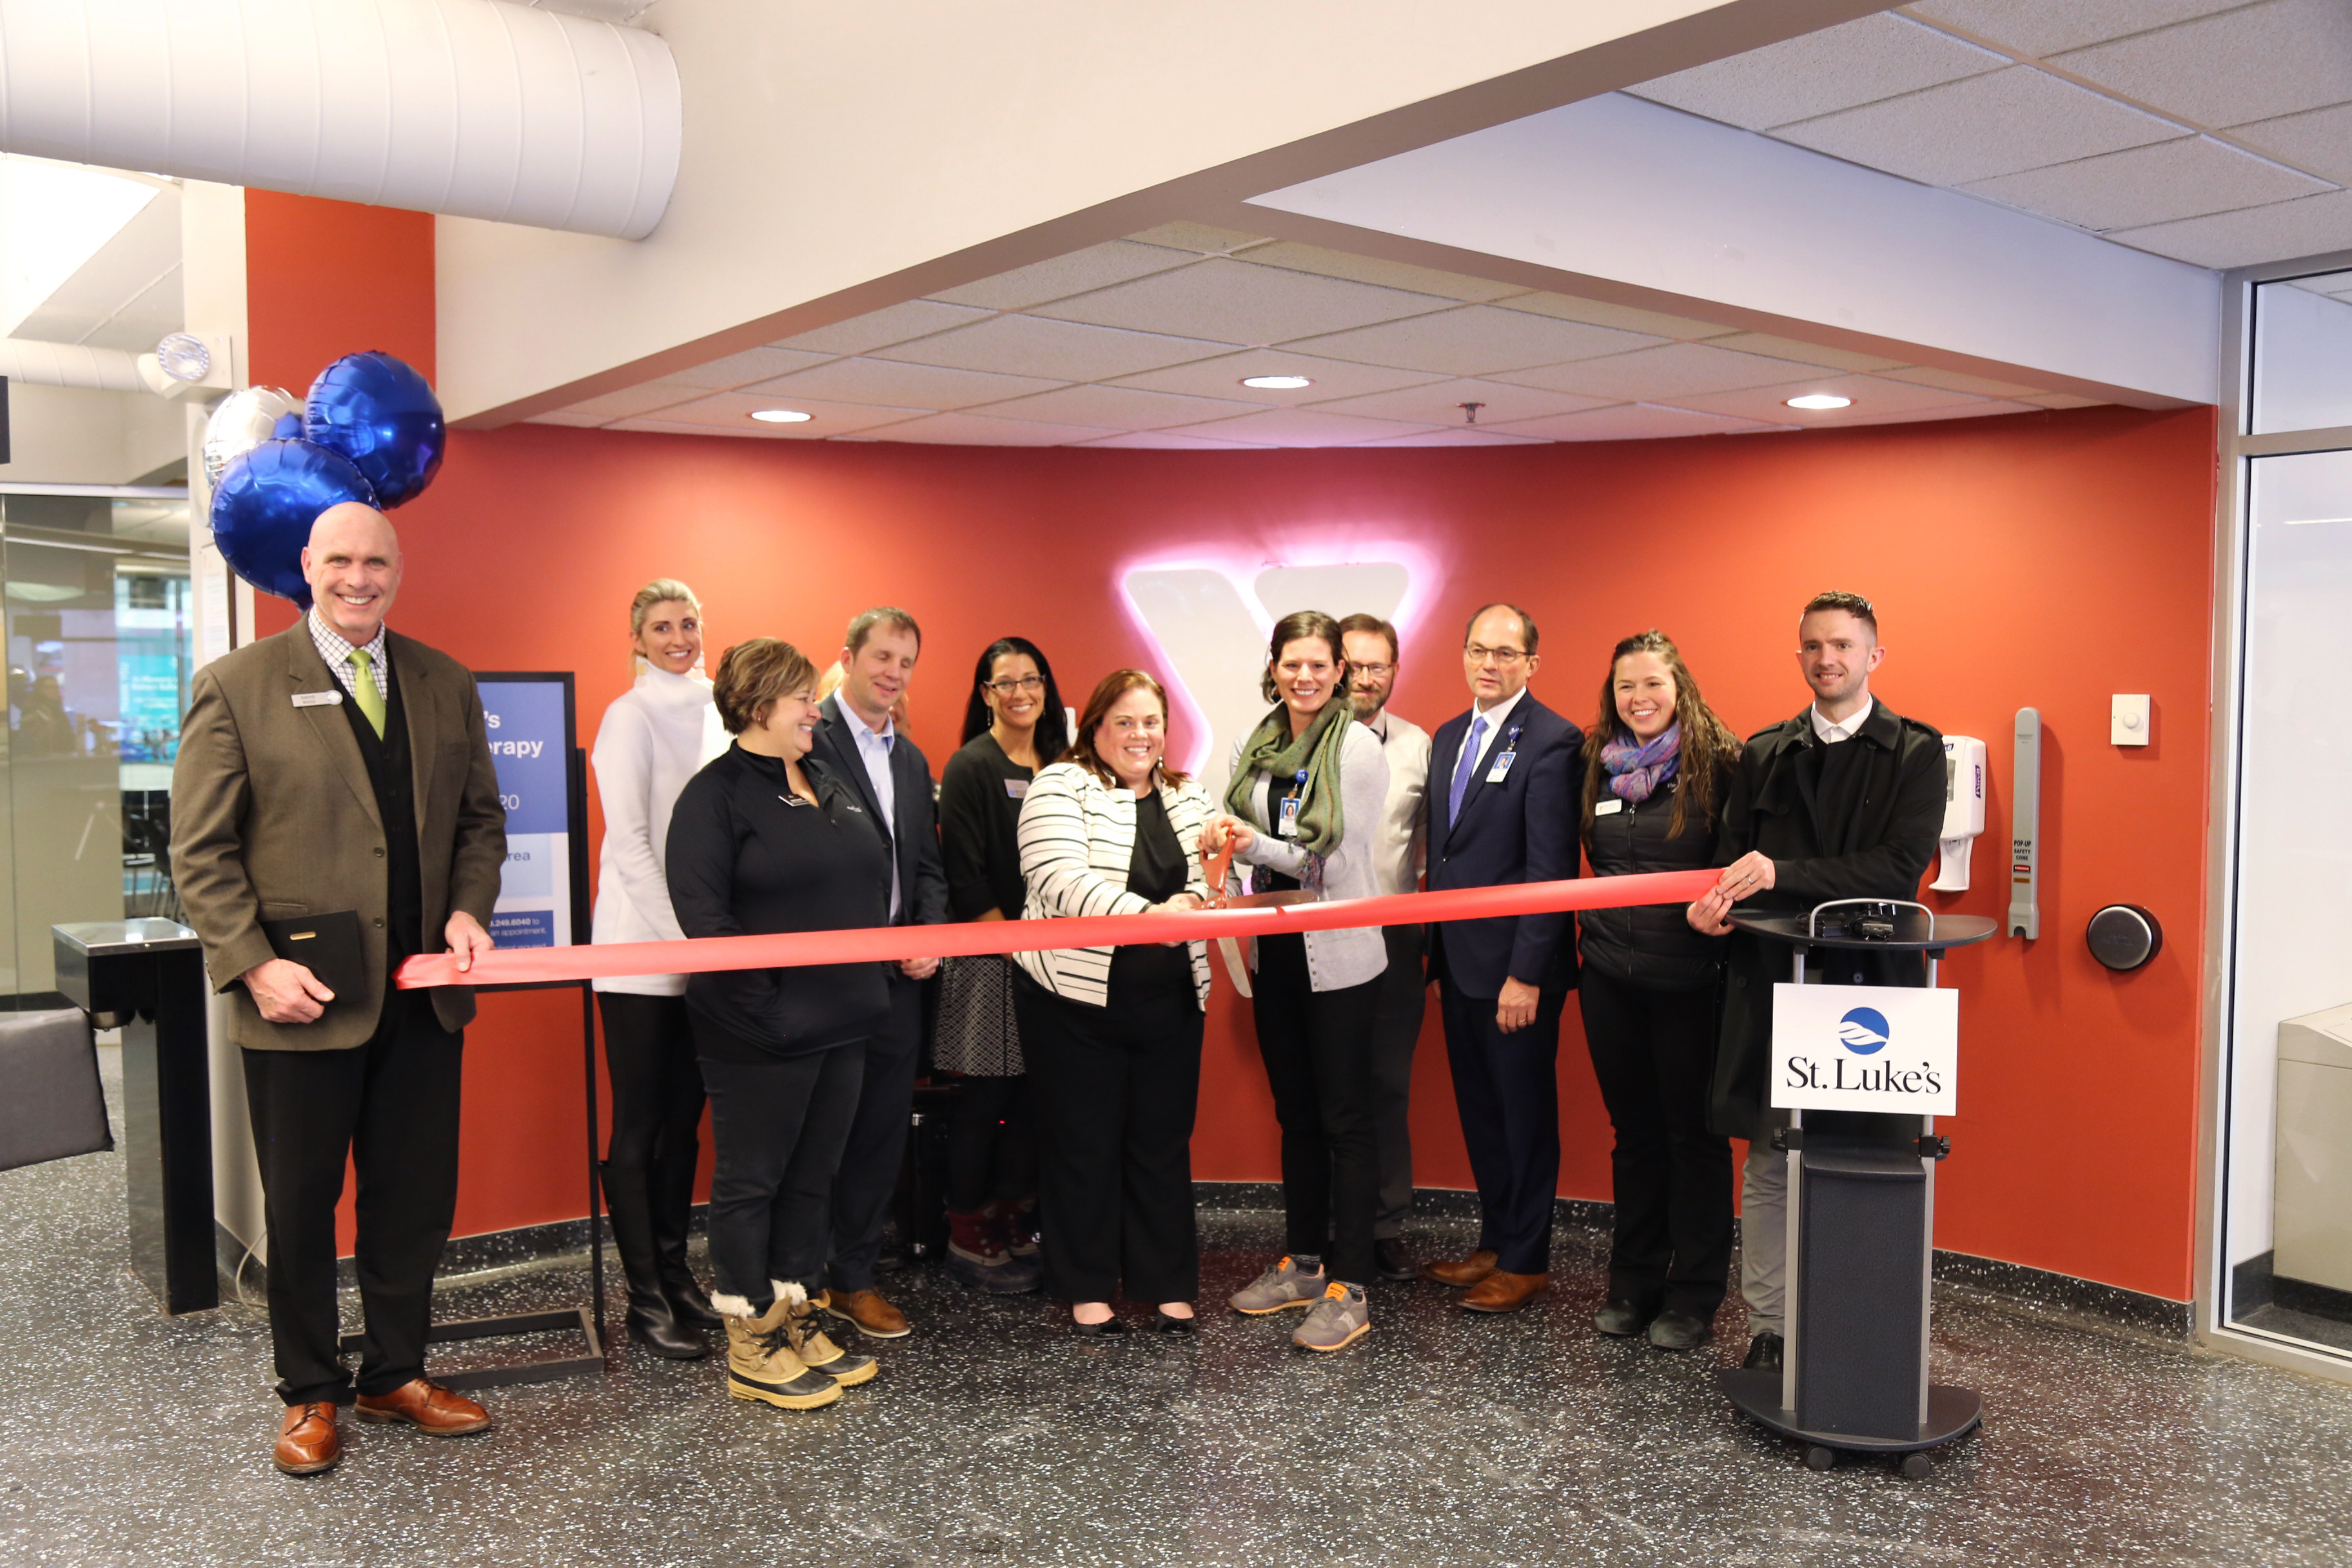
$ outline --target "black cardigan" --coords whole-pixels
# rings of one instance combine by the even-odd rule
[[[850,929],[887,925],[890,869],[887,853],[856,796],[811,756],[801,766],[820,804],[813,807],[793,796],[782,761],[746,752],[737,743],[688,782],[674,810],[666,840],[667,879],[678,924],[688,938]],[[686,994],[700,1054],[717,1060],[751,1060],[811,1053],[864,1039],[884,1020],[889,1005],[883,963],[864,963],[690,973]]]
[[[1008,783],[1024,790],[1034,772],[1011,762],[991,734],[983,731],[950,757],[945,766],[939,803],[941,844],[950,914],[956,921],[971,921],[994,908],[1009,920],[1022,919],[1026,888],[1020,868],[1016,832],[1023,795],[1009,793]]]

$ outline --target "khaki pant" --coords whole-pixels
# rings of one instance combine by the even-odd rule
[[[1741,1289],[1748,1312],[1749,1334],[1785,1334],[1789,1154],[1770,1147],[1769,1131],[1750,1145],[1742,1173],[1741,1231]]]

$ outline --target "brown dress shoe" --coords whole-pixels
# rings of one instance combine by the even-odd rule
[[[1498,1256],[1495,1251],[1480,1249],[1461,1259],[1433,1261],[1422,1265],[1419,1276],[1425,1281],[1458,1289],[1475,1286],[1495,1273]]]
[[[331,1402],[311,1402],[287,1406],[273,1449],[273,1463],[281,1473],[299,1476],[322,1472],[334,1467],[340,1459],[340,1439],[336,1423],[336,1405]]]
[[[355,1401],[355,1414],[362,1422],[410,1424],[434,1436],[453,1436],[478,1432],[490,1426],[490,1418],[483,1405],[421,1376],[383,1395],[359,1395]]]
[[[1458,1304],[1465,1310],[1489,1313],[1515,1312],[1549,1290],[1549,1274],[1514,1274],[1497,1270],[1491,1273],[1465,1294]]]
[[[912,1328],[906,1316],[874,1289],[855,1291],[827,1290],[817,1303],[826,1313],[849,1323],[868,1337],[887,1340],[908,1336]]]

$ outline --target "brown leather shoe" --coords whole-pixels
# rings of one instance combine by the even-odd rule
[[[340,1439],[336,1423],[336,1405],[331,1402],[311,1402],[287,1406],[273,1449],[273,1463],[281,1473],[297,1476],[319,1473],[332,1468],[340,1460]]]
[[[359,1395],[355,1401],[355,1415],[362,1423],[408,1423],[434,1436],[453,1436],[478,1432],[490,1426],[490,1417],[482,1405],[455,1392],[420,1376],[384,1395]]]
[[[828,1314],[849,1323],[867,1337],[885,1339],[903,1338],[911,1332],[911,1325],[905,1314],[885,1299],[877,1289],[869,1289],[850,1292],[835,1289],[825,1291],[816,1303]]]
[[[1495,1273],[1498,1254],[1490,1250],[1480,1249],[1461,1259],[1433,1261],[1422,1265],[1419,1271],[1421,1279],[1426,1281],[1458,1289],[1475,1286]]]
[[[1461,1298],[1459,1305],[1466,1310],[1488,1313],[1502,1313],[1518,1310],[1549,1290],[1549,1274],[1517,1274],[1495,1270]]]

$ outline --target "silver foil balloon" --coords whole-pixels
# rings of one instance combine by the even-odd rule
[[[279,420],[292,415],[299,419],[305,405],[280,388],[257,385],[239,390],[224,398],[208,418],[202,447],[202,460],[209,486],[216,487],[227,464],[274,436]]]

